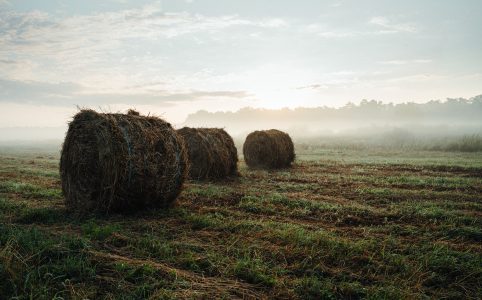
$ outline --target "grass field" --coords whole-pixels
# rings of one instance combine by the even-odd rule
[[[7,150],[0,152],[0,298],[38,299],[71,298],[143,299],[200,298],[290,298],[309,299],[366,298],[370,299],[481,298],[482,292],[482,153],[366,151],[323,150],[300,153],[293,169],[269,172],[249,170],[240,162],[240,179],[213,183],[188,182],[175,207],[167,211],[154,211],[125,216],[120,215],[79,217],[65,211],[58,172],[58,153]]]

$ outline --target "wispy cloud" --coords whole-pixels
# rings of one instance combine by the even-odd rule
[[[320,79],[318,82],[306,85],[296,87],[295,89],[300,90],[323,90],[333,88],[340,88],[350,86],[356,84],[360,82],[360,76],[366,76],[362,74],[357,74],[356,72],[350,71],[338,71],[340,72],[335,72],[323,75],[324,78]]]
[[[406,24],[394,23],[383,17],[373,17],[368,23],[372,25],[376,25],[382,28],[376,30],[370,29],[339,29],[325,24],[313,23],[304,27],[304,31],[322,38],[332,39],[349,38],[376,36],[401,33],[417,33],[417,28],[412,24]],[[363,23],[358,27],[363,28]]]
[[[312,34],[319,37],[324,38],[341,38],[352,37],[360,34],[361,33],[357,31],[353,31],[345,30],[346,31],[336,30],[328,27],[328,26],[316,23],[315,23],[304,26],[303,30],[305,33]]]
[[[376,25],[385,29],[383,30],[387,33],[403,32],[410,33],[414,33],[418,31],[417,27],[415,25],[408,23],[396,23],[388,19],[387,17],[378,16],[370,19],[369,24],[371,24]]]
[[[34,46],[44,45],[40,50],[51,50],[48,46],[55,47],[59,50],[71,50],[78,46],[96,45],[118,40],[132,38],[157,39],[161,37],[171,38],[201,32],[214,32],[236,26],[245,26],[271,28],[283,27],[288,25],[287,21],[280,18],[268,18],[256,20],[243,19],[236,15],[229,15],[210,17],[199,14],[193,14],[185,12],[171,13],[164,12],[159,5],[147,5],[142,8],[86,15],[78,15],[59,19],[47,13],[36,11],[24,13],[8,12],[0,13],[0,41],[4,53],[14,47],[20,48],[24,44],[29,50]]]
[[[390,78],[384,79],[383,83],[397,84],[404,83],[413,83],[418,84],[426,82],[435,81],[442,79],[448,78],[448,76],[446,75],[438,74],[423,73],[419,74],[414,74],[406,76],[401,76]],[[456,76],[452,78],[456,79]]]
[[[400,65],[419,64],[425,64],[430,63],[433,61],[430,59],[416,59],[412,60],[392,60],[382,61],[378,62],[381,64],[388,65]]]
[[[192,35],[199,40],[199,33],[214,34],[232,27],[276,28],[288,26],[288,22],[279,18],[267,18],[255,20],[245,19],[235,15],[228,15],[212,17],[184,12],[174,13],[165,13],[159,5],[147,5],[142,8],[84,15],[77,15],[64,18],[60,18],[44,12],[34,11],[22,13],[9,11],[0,12],[0,59],[8,59],[14,52],[16,57],[27,56],[53,61],[58,65],[71,66],[74,62],[85,65],[101,63],[103,59],[100,55],[107,55],[112,50],[122,49],[123,45],[133,40],[138,42],[167,40],[187,35]]]

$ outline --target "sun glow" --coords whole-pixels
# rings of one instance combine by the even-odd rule
[[[237,85],[239,89],[245,89],[257,99],[252,105],[256,107],[273,108],[294,107],[306,105],[310,102],[314,94],[312,90],[302,89],[306,82],[316,82],[317,78],[312,72],[293,65],[280,65],[271,65],[263,66],[249,72],[240,75],[237,79]]]

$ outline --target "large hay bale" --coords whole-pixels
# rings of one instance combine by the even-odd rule
[[[194,128],[185,127],[176,131],[184,138],[188,154],[190,167],[189,173],[189,177],[196,180],[209,179],[218,179],[237,174],[237,150],[231,137],[227,132],[222,129],[214,128]]]
[[[183,140],[168,123],[156,117],[140,116],[132,113],[126,114],[110,114],[98,113],[92,110],[81,110],[70,123],[61,153],[60,170],[62,189],[67,207],[80,213],[93,211],[110,212],[123,212],[151,208],[167,207],[174,202],[181,190],[188,168],[187,155]]]
[[[293,143],[289,135],[281,131],[272,128],[271,130],[255,131],[248,135],[243,146],[243,153],[246,164],[250,167],[255,168],[281,168],[290,166],[294,160],[295,156]]]

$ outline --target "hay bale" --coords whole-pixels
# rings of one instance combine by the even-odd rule
[[[174,202],[181,190],[188,168],[187,155],[182,138],[178,136],[170,124],[156,117],[141,116],[130,113],[126,115],[122,114],[98,113],[92,110],[81,110],[70,123],[62,149],[60,164],[60,172],[62,184],[62,189],[67,207],[80,213],[93,211],[110,212],[123,212],[151,208],[167,207]]]
[[[214,128],[193,128],[185,127],[177,131],[184,139],[188,153],[190,168],[189,173],[189,177],[196,180],[209,179],[216,179],[223,178],[228,176],[237,175],[237,150],[231,137],[227,132],[222,129]]]
[[[274,129],[261,131],[254,131],[248,135],[243,146],[243,153],[246,164],[252,168],[281,168],[290,166],[294,160],[295,156],[293,143],[289,135],[281,131]]]
[[[128,115],[131,115],[140,116],[140,113],[137,111],[133,109],[129,109],[127,112]]]

